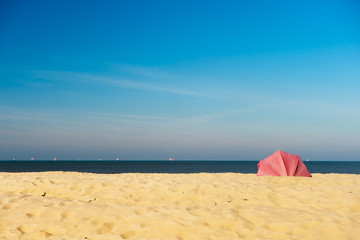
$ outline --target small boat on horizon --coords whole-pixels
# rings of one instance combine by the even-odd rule
[[[170,161],[174,161],[175,159],[170,157],[169,160]]]

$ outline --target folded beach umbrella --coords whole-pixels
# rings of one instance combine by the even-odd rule
[[[258,169],[257,176],[298,176],[311,177],[311,175],[302,160],[301,160],[300,156],[288,153],[279,150],[274,153],[268,157],[258,163]]]

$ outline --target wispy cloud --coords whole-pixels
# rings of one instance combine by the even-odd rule
[[[117,71],[119,71],[129,73],[147,78],[160,79],[168,80],[179,79],[179,76],[167,72],[154,67],[142,66],[138,65],[122,64],[107,64],[109,65]]]
[[[216,117],[215,115],[211,116],[196,116],[179,118],[177,117],[157,116],[147,115],[125,114],[118,113],[100,112],[73,111],[65,110],[49,110],[29,109],[0,106],[0,120],[8,120],[12,121],[16,120],[29,122],[28,121],[55,123],[58,123],[70,125],[92,125],[112,127],[125,122],[135,125],[140,124],[150,124],[154,123],[159,124],[167,123],[188,122],[198,119],[202,119],[206,118],[208,119]]]
[[[122,88],[127,88],[140,90],[144,91],[161,92],[175,94],[191,96],[197,97],[216,98],[221,98],[215,95],[202,92],[185,89],[178,88],[174,88],[169,86],[161,85],[149,82],[143,82],[136,80],[131,79],[127,79],[120,77],[106,77],[93,74],[81,73],[71,72],[49,71],[34,71],[34,78],[45,78],[50,80],[63,81],[76,81],[85,83],[90,84],[95,84],[104,85]]]
[[[223,110],[218,112],[212,113],[195,115],[187,117],[178,117],[151,115],[131,114],[117,113],[94,111],[93,112],[83,111],[57,110],[58,109],[46,110],[8,107],[6,106],[0,106],[0,121],[6,121],[6,125],[20,126],[29,124],[33,125],[44,126],[44,124],[70,126],[85,128],[89,128],[120,129],[124,127],[132,126],[136,128],[141,126],[142,127],[168,128],[189,127],[195,125],[202,125],[213,121],[219,119],[240,114],[245,114],[254,111],[258,111],[261,109],[235,109]]]

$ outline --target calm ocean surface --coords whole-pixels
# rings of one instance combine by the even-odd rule
[[[202,172],[213,173],[231,172],[240,173],[257,173],[257,161],[0,161],[0,172],[31,172],[54,171],[70,171],[96,173],[198,173]],[[326,161],[310,161],[305,163],[310,173],[337,173],[360,174],[360,162],[330,161],[324,162]]]

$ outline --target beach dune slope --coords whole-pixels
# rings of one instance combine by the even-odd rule
[[[258,177],[253,174],[221,173],[179,174],[142,174],[138,173],[120,174],[99,174],[64,172],[46,172],[42,173],[0,173],[0,239],[165,239],[169,240],[204,239],[360,239],[360,175],[332,174],[313,174],[313,178],[285,177]]]

